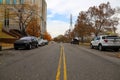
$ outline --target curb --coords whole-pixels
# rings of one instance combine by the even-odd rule
[[[6,50],[10,50],[14,48],[12,47],[2,47],[0,51]]]

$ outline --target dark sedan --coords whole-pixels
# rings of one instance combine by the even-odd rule
[[[15,50],[20,49],[31,49],[32,47],[36,47],[37,49],[38,45],[38,41],[37,38],[32,36],[27,36],[29,37],[23,37],[18,40],[14,42],[14,49],[17,49]]]
[[[77,39],[73,39],[71,42],[71,44],[78,44],[79,46],[79,40]]]

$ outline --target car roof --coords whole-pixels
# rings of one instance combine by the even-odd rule
[[[32,38],[36,38],[33,36],[28,36],[20,38],[20,40],[28,40]]]

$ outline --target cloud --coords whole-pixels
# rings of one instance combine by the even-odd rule
[[[65,14],[63,15],[72,13],[74,15],[72,16],[77,16],[80,11],[85,11],[90,7],[95,5],[96,6],[97,6],[102,3],[104,2],[104,3],[108,2],[109,1],[108,0],[46,0],[48,4],[48,10],[51,10],[52,14],[53,15],[57,13],[58,14]],[[109,0],[110,4],[111,3],[113,7],[114,5],[114,7],[120,3],[120,1],[118,0]]]
[[[46,0],[47,4],[47,8],[48,12],[47,17],[48,18],[47,21],[48,19],[47,25],[48,33],[49,31],[51,35],[52,34],[53,37],[57,36],[59,34],[64,34],[64,33],[69,27],[69,22],[70,14],[74,15],[73,16],[73,23],[75,23],[75,19],[76,21],[78,15],[80,11],[87,11],[89,7],[94,6],[98,6],[102,3],[107,3],[108,1],[110,2],[112,7],[115,7],[120,6],[119,3],[120,5],[120,0]],[[63,21],[60,19],[63,18],[64,20],[64,18],[68,20],[68,21],[63,20]],[[57,15],[62,15],[60,16],[55,16]],[[60,18],[57,17],[62,17]]]
[[[49,33],[53,35],[51,36],[54,37],[58,36],[58,34],[64,34],[67,29],[68,31],[69,26],[68,23],[60,21],[55,20],[57,21],[53,20],[55,21],[51,20],[53,21],[48,21],[48,25],[47,28]]]

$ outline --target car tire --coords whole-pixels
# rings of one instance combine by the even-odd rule
[[[94,49],[94,47],[91,43],[90,45],[90,48],[93,49]]]
[[[98,46],[98,50],[103,51],[104,50],[102,45],[101,44]]]

